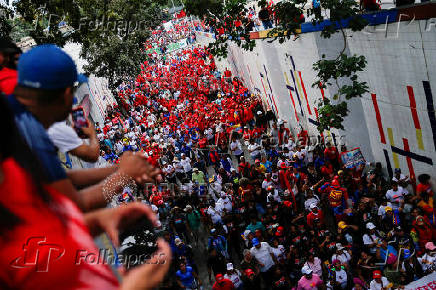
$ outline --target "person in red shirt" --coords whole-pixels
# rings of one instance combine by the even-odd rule
[[[131,203],[121,207],[96,210],[83,214],[73,201],[47,183],[39,162],[20,135],[5,99],[0,99],[2,127],[8,137],[3,142],[0,150],[0,219],[9,221],[0,225],[1,238],[0,243],[0,259],[5,262],[0,266],[0,283],[4,289],[18,288],[23,289],[36,288],[43,289],[64,288],[73,289],[84,288],[115,289],[119,287],[119,282],[106,262],[87,258],[91,256],[98,257],[100,252],[92,237],[106,232],[116,247],[119,245],[118,234],[123,225],[134,222],[141,218],[150,219],[155,225],[157,220],[150,208],[140,203]],[[145,264],[134,269],[123,277],[122,289],[150,289],[156,287],[163,279],[171,263],[162,260]],[[158,257],[171,257],[170,247],[162,240],[158,240]]]
[[[435,225],[434,222],[436,222],[436,215],[433,196],[435,195],[432,190],[432,186],[430,180],[430,175],[426,174],[422,174],[418,176],[419,183],[416,188],[417,197],[418,201],[418,205],[422,210],[425,214],[429,220],[433,222],[433,225]]]
[[[0,40],[0,91],[6,95],[12,94],[17,82],[18,75],[16,69],[11,67],[15,67],[15,59],[13,59],[17,53],[18,56],[21,52],[21,51],[16,45],[9,40],[2,37]]]
[[[328,198],[330,207],[335,215],[337,222],[341,221],[344,216],[344,210],[348,207],[347,203],[348,199],[348,194],[346,189],[341,187],[338,179],[334,179],[331,183],[328,182],[326,183],[318,189],[319,192]]]
[[[339,154],[337,148],[330,143],[325,144],[327,145],[324,151],[324,155],[327,161],[328,160],[329,160],[335,168],[339,168]]]
[[[212,288],[214,290],[234,290],[235,288],[231,280],[224,278],[225,277],[221,274],[217,274],[215,278],[216,280]]]
[[[324,225],[324,216],[322,210],[318,209],[317,205],[314,203],[313,202],[310,206],[310,208],[311,212],[307,215],[307,223],[309,227],[313,228],[316,222],[316,226],[319,227],[320,227]]]

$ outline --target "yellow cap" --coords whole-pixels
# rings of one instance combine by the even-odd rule
[[[340,221],[338,224],[338,227],[341,229],[343,229],[347,227],[346,223],[344,221]]]
[[[392,211],[392,207],[388,206],[386,208],[385,206],[385,211]]]

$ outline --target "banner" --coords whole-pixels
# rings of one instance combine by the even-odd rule
[[[365,164],[366,162],[361,151],[359,147],[348,151],[341,153],[341,159],[346,168],[351,168],[359,166],[361,164]]]
[[[425,276],[422,278],[407,285],[406,285],[404,289],[409,290],[425,290],[436,289],[436,272],[433,272],[432,274]]]

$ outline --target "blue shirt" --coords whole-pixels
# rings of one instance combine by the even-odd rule
[[[57,151],[55,146],[50,139],[45,129],[32,113],[25,108],[25,106],[18,102],[14,96],[12,95],[7,97],[11,109],[14,113],[16,124],[20,133],[28,145],[39,160],[43,168],[46,179],[50,183],[67,178],[66,172],[62,166],[57,154]]]
[[[194,280],[194,277],[192,273],[193,271],[192,267],[188,266],[186,266],[186,272],[184,273],[180,270],[179,269],[176,273],[176,275],[184,286],[190,288],[191,288]]]

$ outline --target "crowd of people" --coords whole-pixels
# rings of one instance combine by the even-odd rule
[[[206,251],[208,276],[215,289],[292,289],[330,288],[335,289],[392,289],[401,287],[434,271],[435,261],[435,215],[430,175],[404,176],[398,167],[392,177],[386,175],[379,162],[363,164],[353,168],[345,168],[340,157],[345,148],[338,148],[328,140],[314,143],[305,131],[291,132],[284,121],[276,118],[272,112],[265,110],[259,97],[251,93],[238,78],[217,70],[213,57],[205,48],[195,46],[165,57],[151,58],[143,64],[141,73],[134,82],[121,88],[120,97],[125,100],[121,107],[111,107],[105,123],[98,128],[103,157],[110,162],[116,162],[123,152],[131,150],[142,152],[150,163],[161,168],[167,185],[148,187],[141,199],[145,202],[151,204],[160,217],[162,234],[172,247],[174,262],[164,287],[195,288],[209,281],[200,281],[198,264],[192,248],[204,244]]]
[[[2,143],[0,180],[2,191],[0,209],[2,237],[0,254],[4,260],[29,267],[23,270],[4,265],[0,274],[1,284],[10,287],[34,285],[84,287],[114,288],[119,284],[106,265],[77,264],[74,249],[96,251],[91,238],[105,231],[118,247],[118,232],[125,223],[141,217],[152,219],[159,237],[157,250],[166,255],[168,263],[148,263],[124,274],[123,288],[149,289],[158,285],[162,289],[289,289],[393,289],[400,288],[436,270],[436,216],[430,175],[405,176],[398,167],[393,176],[388,176],[379,162],[363,163],[347,169],[342,162],[340,151],[347,150],[320,136],[311,139],[306,131],[292,132],[288,124],[265,107],[260,97],[252,92],[228,70],[221,72],[207,48],[196,45],[165,55],[148,54],[135,80],[119,87],[118,103],[108,107],[105,121],[79,130],[62,128],[56,135],[45,131],[67,118],[73,104],[74,84],[79,80],[73,60],[54,45],[42,45],[20,56],[17,83],[12,94],[1,98],[2,119],[9,136]],[[58,256],[59,265],[44,278],[31,270],[29,261],[17,260],[27,239],[44,236],[46,243],[64,248],[66,257]],[[65,146],[65,151],[89,161],[103,158],[110,167],[65,171],[57,158],[56,147],[77,140],[75,146]],[[80,149],[80,133],[92,141]],[[50,260],[50,250],[43,255]]]

